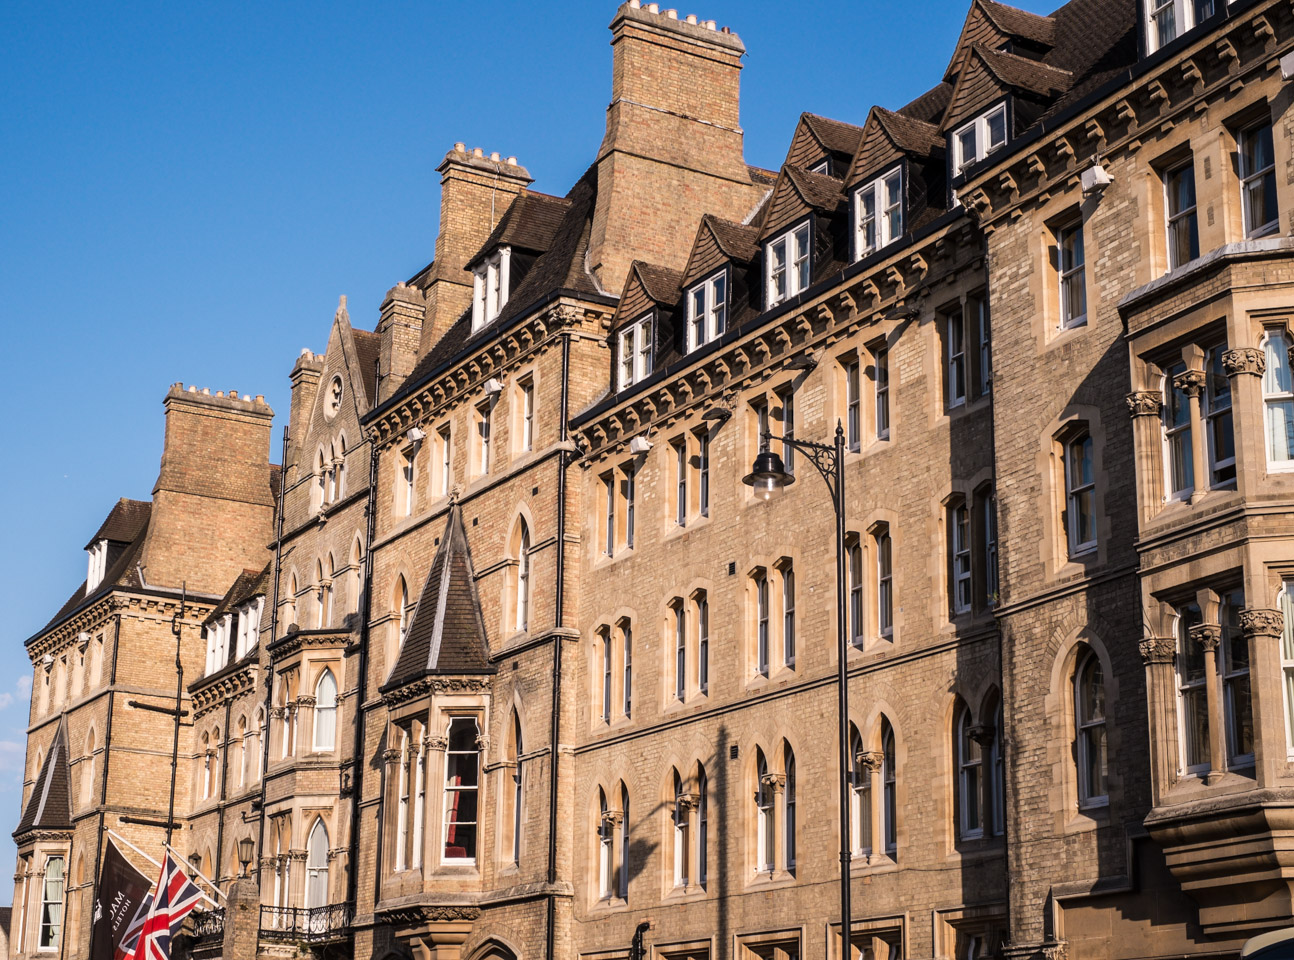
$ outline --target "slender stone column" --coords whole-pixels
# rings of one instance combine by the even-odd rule
[[[1218,668],[1218,651],[1221,641],[1221,626],[1215,623],[1204,623],[1190,628],[1191,641],[1199,644],[1204,652],[1206,689],[1209,724],[1210,769],[1205,782],[1212,785],[1224,776],[1226,769],[1226,733],[1221,679]]]

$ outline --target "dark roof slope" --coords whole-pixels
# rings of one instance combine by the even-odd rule
[[[1043,16],[991,0],[980,0],[980,6],[991,21],[1009,36],[1028,39],[1049,47],[1055,45],[1056,35],[1056,22],[1053,16]]]
[[[465,265],[465,270],[470,270],[492,250],[501,245],[509,245],[529,251],[542,252],[548,249],[570,204],[568,199],[527,191],[517,195],[479,251]]]
[[[132,538],[110,563],[101,582],[87,594],[86,581],[82,582],[69,598],[41,630],[28,639],[27,643],[43,634],[77,610],[84,607],[106,594],[115,587],[137,589],[143,586],[139,579],[136,563],[146,535],[151,508],[149,502],[121,500],[99,530],[109,527],[113,515],[124,504],[133,504],[129,511],[131,521],[139,524]],[[125,525],[114,525],[114,531],[121,534],[129,532]]]
[[[809,113],[804,113],[801,118],[814,134],[824,148],[832,152],[852,155],[856,150],[862,136],[862,128],[848,123]]]
[[[140,501],[123,498],[118,501],[95,534],[86,545],[86,549],[101,540],[123,543],[130,543],[138,536],[147,522],[151,511],[151,503],[147,501]]]
[[[378,359],[380,355],[381,338],[376,332],[351,328],[357,355],[356,361],[358,365],[366,397],[370,405],[376,401],[376,371]]]
[[[417,604],[396,664],[382,690],[394,689],[431,674],[478,674],[495,672],[488,655],[488,644],[460,505],[456,501],[451,507],[443,536]]]
[[[712,231],[720,249],[732,259],[744,262],[751,260],[758,251],[758,228],[751,224],[740,224],[707,214],[703,219]]]
[[[16,838],[35,830],[72,830],[70,810],[70,769],[68,755],[66,718],[60,718],[58,727],[18,826],[12,835]]]
[[[203,623],[211,623],[221,618],[235,608],[258,596],[267,596],[270,583],[271,564],[267,563],[261,570],[245,569],[240,573],[224,596]]]
[[[983,59],[988,69],[1006,85],[1047,96],[1067,90],[1072,84],[1073,76],[1067,71],[1018,55],[977,45],[974,52]]]
[[[632,266],[637,272],[642,282],[644,290],[651,299],[658,303],[674,305],[681,295],[682,273],[670,269],[641,261],[634,261]]]

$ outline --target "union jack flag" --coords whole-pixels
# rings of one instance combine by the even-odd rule
[[[139,939],[141,929],[150,912],[153,898],[153,894],[150,890],[145,896],[122,936],[121,944],[114,953],[113,960],[130,960],[134,955]]]
[[[165,857],[157,888],[139,932],[136,944],[128,956],[135,960],[170,960],[172,937],[177,934],[184,920],[202,898],[201,893],[168,851]]]

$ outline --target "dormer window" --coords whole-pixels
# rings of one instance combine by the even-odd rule
[[[900,168],[868,183],[857,191],[855,203],[856,227],[856,259],[860,259],[899,238],[904,232],[902,168]]]
[[[826,176],[830,176],[830,170],[831,164],[830,157],[825,157],[819,162],[809,168],[809,172]]]
[[[797,294],[809,286],[810,276],[810,228],[808,222],[766,244],[766,272],[767,306],[772,307]]]
[[[1147,52],[1153,52],[1214,15],[1217,5],[1216,0],[1148,0]]]
[[[651,317],[649,313],[619,331],[617,338],[617,355],[618,361],[617,390],[622,390],[646,378],[651,371],[653,358],[651,327]]]
[[[237,614],[237,635],[235,659],[240,660],[252,649],[257,645],[260,631],[260,620],[264,602],[264,597],[260,596],[239,607]]]
[[[102,581],[106,573],[108,550],[108,540],[102,539],[93,543],[87,550],[89,556],[86,589],[87,594],[96,588]]]
[[[474,271],[473,332],[496,319],[507,301],[510,281],[510,248],[503,247],[478,265]]]
[[[688,290],[688,351],[692,351],[722,335],[726,329],[727,307],[727,271],[722,271]]]
[[[983,113],[953,133],[954,174],[960,174],[967,168],[1006,144],[1007,133],[1006,105],[1002,103]]]

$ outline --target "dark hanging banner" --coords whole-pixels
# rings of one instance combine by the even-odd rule
[[[140,908],[151,889],[152,883],[129,863],[109,836],[105,853],[94,906],[91,960],[113,960],[120,955],[121,944]]]

